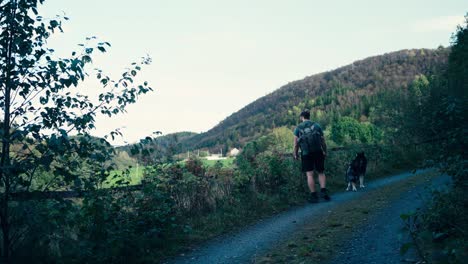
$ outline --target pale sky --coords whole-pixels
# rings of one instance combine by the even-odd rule
[[[436,48],[440,45],[449,46],[451,34],[463,20],[463,16],[468,10],[465,0],[434,1],[430,0],[399,0],[387,1],[365,0],[344,1],[284,0],[131,0],[47,0],[40,11],[45,18],[64,13],[71,19],[64,24],[64,34],[57,34],[48,43],[61,55],[68,55],[90,36],[96,36],[101,40],[110,42],[112,46],[108,53],[96,57],[94,65],[111,74],[119,74],[132,62],[147,54],[152,57],[154,63],[143,68],[140,81],[147,80],[155,91],[140,98],[136,104],[128,108],[127,114],[111,118],[99,117],[93,135],[101,136],[118,127],[123,128],[124,138],[116,140],[113,144],[133,143],[157,130],[165,134],[181,131],[203,132],[208,130],[242,107],[292,81],[349,64],[356,60],[402,49],[417,48]],[[99,86],[89,80],[78,87],[85,94],[95,94]]]

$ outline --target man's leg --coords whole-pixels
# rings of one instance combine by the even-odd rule
[[[306,172],[307,178],[308,186],[311,193],[317,192],[315,191],[315,187],[314,174],[313,176],[314,172],[312,171],[308,171]]]
[[[318,201],[318,197],[317,193],[315,189],[314,173],[313,171],[310,171],[306,172],[307,177],[307,181],[310,192],[309,202],[313,203],[317,203]]]
[[[331,198],[330,197],[326,188],[326,177],[324,173],[322,172],[323,173],[319,173],[319,182],[321,189],[321,195],[325,200],[330,201]]]
[[[326,188],[326,177],[324,173],[325,169],[324,165],[325,157],[322,153],[317,153],[314,158],[314,166],[318,173],[319,177],[319,182],[321,189],[321,197],[328,201],[330,200],[330,197]]]
[[[319,174],[319,182],[321,189],[327,188],[326,187],[326,177],[324,173],[324,172],[320,173]]]

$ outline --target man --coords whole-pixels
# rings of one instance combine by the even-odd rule
[[[324,163],[326,155],[326,145],[323,132],[320,126],[316,123],[310,121],[310,114],[309,110],[304,110],[300,115],[301,122],[294,131],[294,157],[297,161],[299,148],[301,148],[302,171],[306,173],[308,186],[311,192],[309,201],[313,203],[317,203],[319,198],[315,189],[314,172],[315,170],[318,174],[319,182],[321,189],[321,197],[327,201],[331,199],[326,188],[326,177],[324,173]]]

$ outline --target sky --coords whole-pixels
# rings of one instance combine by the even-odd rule
[[[110,42],[112,46],[107,53],[94,57],[94,66],[118,78],[125,68],[147,54],[152,58],[152,64],[144,66],[138,81],[148,81],[154,91],[139,98],[138,102],[127,109],[127,113],[110,118],[99,116],[92,134],[100,137],[119,127],[125,135],[111,142],[116,145],[135,142],[157,131],[167,134],[182,131],[205,132],[230,115],[257,99],[270,93],[289,82],[342,66],[367,57],[409,48],[433,48],[450,45],[450,37],[468,10],[467,1],[455,0],[436,1],[428,0],[397,0],[387,1],[365,0],[343,1],[289,0],[111,0],[46,0],[39,12],[45,17],[65,14],[70,19],[63,24],[64,33],[55,34],[49,41],[48,45],[56,50],[58,56],[67,57],[89,36],[96,36],[100,40]],[[96,95],[101,88],[90,74],[90,80],[82,83],[78,88],[82,94]]]

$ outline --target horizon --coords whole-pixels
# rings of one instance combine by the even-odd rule
[[[122,127],[124,138],[112,141],[112,145],[123,145],[136,142],[155,131],[161,131],[164,135],[185,131],[199,133],[206,132],[243,107],[293,81],[348,65],[358,60],[406,49],[436,48],[440,46],[449,47],[452,33],[463,20],[463,1],[447,3],[416,1],[409,3],[402,1],[380,4],[367,1],[337,5],[326,3],[316,4],[306,1],[295,1],[295,5],[282,1],[242,1],[220,4],[214,1],[192,1],[184,4],[173,2],[135,0],[130,6],[105,0],[87,5],[86,0],[78,2],[49,0],[40,9],[48,16],[65,13],[71,19],[64,22],[64,33],[54,35],[49,42],[50,46],[56,49],[58,55],[65,56],[87,37],[95,35],[101,40],[110,42],[112,46],[109,52],[96,57],[94,64],[113,75],[117,74],[131,62],[147,54],[153,58],[153,64],[143,68],[141,80],[147,80],[155,91],[140,98],[137,104],[131,106],[126,114],[109,119],[102,117],[97,117],[97,128],[92,134],[101,137],[115,128]],[[87,81],[78,87],[89,94],[98,86],[91,81]],[[404,10],[392,8],[402,4],[406,5]],[[186,117],[182,123],[179,116]]]

